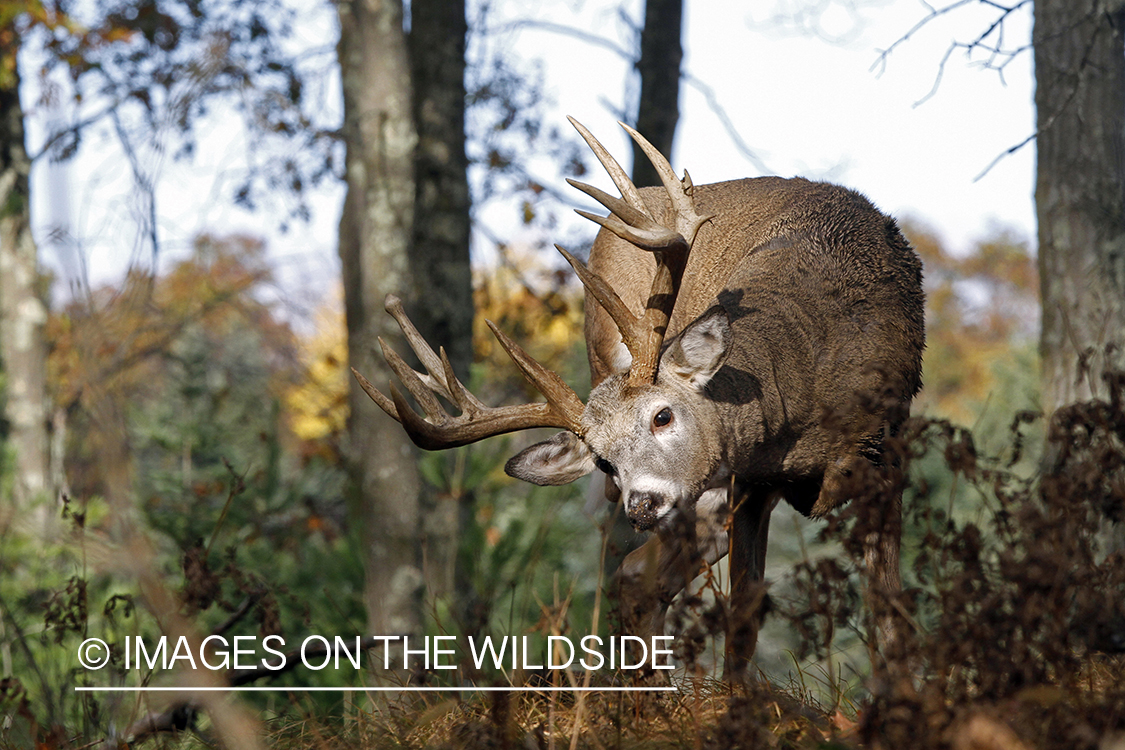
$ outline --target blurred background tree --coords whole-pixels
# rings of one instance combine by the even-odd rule
[[[51,431],[64,431],[65,412],[53,410],[46,397],[45,368],[46,279],[40,278],[36,244],[31,235],[28,175],[33,159],[67,160],[79,151],[88,132],[101,123],[111,125],[129,162],[142,213],[141,232],[132,249],[135,258],[142,247],[156,264],[160,252],[154,164],[170,151],[177,158],[189,158],[195,148],[195,125],[218,99],[236,106],[262,140],[266,133],[304,141],[291,158],[271,163],[236,189],[237,199],[252,202],[264,184],[285,184],[295,201],[291,213],[304,215],[303,190],[333,171],[333,149],[314,122],[301,115],[301,87],[292,58],[281,51],[291,12],[281,4],[233,2],[102,2],[75,7],[72,3],[0,2],[0,92],[4,123],[0,132],[3,208],[0,249],[0,365],[7,371],[6,430],[17,467],[13,483],[14,501],[24,507],[37,495],[47,496],[40,521],[53,517],[64,471],[50,460]],[[41,96],[35,106],[51,106],[64,96],[63,78],[86,106],[72,122],[56,122],[40,153],[27,155],[23,123],[27,109],[20,95],[22,49],[33,48],[39,65],[33,77]],[[275,168],[289,177],[281,182]]]
[[[1020,410],[1041,408],[1037,394],[1038,360],[1037,341],[1039,309],[1038,298],[1039,283],[1035,257],[1027,239],[1003,228],[980,240],[966,253],[952,254],[931,230],[908,224],[904,230],[924,263],[927,300],[927,353],[924,376],[925,388],[918,402],[920,411],[976,428],[993,437],[1000,437],[1012,415]]]
[[[406,348],[394,322],[381,311],[386,294],[409,288],[409,256],[412,248],[415,190],[414,156],[418,137],[412,106],[413,88],[401,0],[380,0],[374,3],[358,2],[341,3],[339,54],[343,87],[347,193],[340,221],[339,250],[342,263],[350,365],[378,384],[391,376],[379,353],[379,337],[401,352]],[[396,423],[367,417],[370,400],[351,378],[347,451],[355,523],[363,530],[369,632],[415,634],[421,632],[424,581],[418,537],[422,515],[422,489],[413,448]]]
[[[989,3],[987,24],[972,29],[967,42],[955,37],[940,65],[934,88],[940,83],[945,62],[954,51],[981,55],[980,66],[1002,76],[1014,59],[1030,51],[1034,60],[1035,132],[996,157],[993,164],[1035,140],[1036,152],[1035,202],[1037,225],[1037,251],[1041,320],[1039,335],[1041,407],[1049,421],[1063,405],[1110,397],[1109,380],[1121,370],[1125,337],[1125,275],[1120,267],[1125,238],[1125,5],[1120,0],[1024,0],[1012,3]],[[1107,510],[1104,544],[1105,551],[1125,549],[1125,497]],[[929,6],[926,16],[882,54],[882,59],[926,24],[961,10],[968,4],[955,2],[939,7]],[[1030,39],[1012,44],[1007,30],[1018,14],[1031,10],[1033,23]],[[1058,455],[1046,455],[1049,465],[1058,462]]]
[[[4,373],[0,383],[0,439],[4,446],[5,460],[10,452],[12,465],[10,500],[21,516],[30,516],[30,525],[47,537],[53,527],[57,508],[53,501],[58,489],[51,486],[52,473],[49,449],[47,392],[45,375],[46,343],[43,333],[47,312],[44,283],[40,276],[35,243],[31,229],[29,176],[32,162],[25,148],[24,111],[20,98],[19,52],[22,36],[40,25],[50,29],[59,25],[40,3],[20,3],[0,4],[0,373]]]

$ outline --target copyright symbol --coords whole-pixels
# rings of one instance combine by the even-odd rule
[[[78,659],[81,666],[89,670],[97,670],[102,668],[108,663],[110,656],[109,648],[105,641],[98,638],[88,638],[80,644],[78,651]]]

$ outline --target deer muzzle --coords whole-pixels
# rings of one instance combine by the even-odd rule
[[[630,492],[626,505],[627,515],[633,527],[639,531],[646,531],[652,529],[660,518],[662,509],[668,504],[668,500],[660,494],[648,491]]]

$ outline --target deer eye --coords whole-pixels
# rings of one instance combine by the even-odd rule
[[[617,472],[611,463],[599,457],[595,459],[595,465],[597,469],[610,476],[614,476]]]
[[[653,418],[653,424],[654,428],[663,428],[670,424],[673,420],[673,414],[669,408],[665,407],[656,413]]]

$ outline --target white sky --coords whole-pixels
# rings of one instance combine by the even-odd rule
[[[998,163],[982,180],[973,181],[1001,152],[1026,138],[1035,129],[1030,51],[1025,53],[1005,70],[1006,87],[995,73],[967,64],[963,53],[956,53],[948,62],[937,95],[915,107],[930,90],[944,52],[954,38],[964,41],[984,29],[995,15],[974,7],[932,24],[893,52],[881,77],[871,71],[878,49],[888,47],[927,13],[919,0],[871,3],[860,36],[845,47],[816,38],[785,33],[768,23],[773,2],[689,1],[685,32],[685,71],[710,86],[743,139],[775,174],[830,179],[863,192],[885,211],[925,221],[957,247],[963,247],[997,222],[1034,236],[1033,177],[1034,143]],[[625,139],[600,101],[620,102],[626,68],[613,54],[573,40],[542,32],[525,32],[518,50],[552,49],[545,71],[558,88],[559,108],[585,122],[615,154],[628,154]],[[741,157],[702,95],[686,85],[681,96],[681,120],[672,162],[678,171],[688,167],[695,182],[704,183],[759,174],[753,165]],[[1026,13],[1009,21],[1007,37],[1015,47],[1030,39],[1030,19]],[[578,4],[596,28],[613,30],[614,19],[591,2]],[[838,4],[826,3],[825,26],[846,29],[849,21]],[[555,12],[552,19],[566,24],[566,14]]]
[[[805,5],[804,0],[687,0],[684,71],[709,86],[741,136],[775,174],[830,179],[866,193],[882,210],[926,223],[958,250],[996,225],[1011,227],[1033,238],[1033,144],[1000,161],[982,180],[973,180],[1002,152],[1034,131],[1030,51],[1005,69],[1006,86],[994,72],[981,70],[958,52],[949,59],[937,94],[915,107],[930,90],[945,51],[954,37],[965,42],[994,18],[986,8],[971,7],[929,25],[893,52],[881,77],[871,70],[879,49],[889,46],[928,12],[920,0],[872,0],[863,11],[861,25],[846,46],[786,32],[768,21],[778,7]],[[248,232],[266,236],[288,294],[319,293],[329,286],[339,267],[334,243],[342,189],[331,185],[317,198],[314,222],[277,234],[277,213],[248,214],[227,204],[233,172],[241,167],[246,145],[229,117],[208,124],[196,162],[184,165],[155,155],[146,162],[159,180],[160,235],[168,255],[183,252],[196,232]],[[67,166],[69,190],[50,182],[41,164],[36,170],[36,222],[42,227],[51,211],[68,216],[86,251],[92,280],[96,283],[119,274],[134,252],[138,208],[131,197],[128,167],[107,133],[92,133],[80,157]],[[627,166],[629,149],[610,109],[623,103],[630,71],[615,53],[566,35],[526,26],[503,42],[525,61],[540,61],[559,124],[568,113],[583,121]],[[737,149],[700,92],[686,84],[681,93],[681,119],[672,164],[679,170],[688,167],[696,184],[761,174]],[[575,27],[628,47],[628,34],[612,0],[560,0],[536,3],[497,0],[492,23],[532,18]],[[331,14],[321,13],[302,28],[311,45],[332,44]],[[851,28],[851,19],[834,0],[824,0],[823,26],[835,34]],[[1028,13],[1009,20],[1005,36],[1011,46],[1023,45],[1031,34]],[[44,261],[65,279],[74,272],[75,260],[44,252]],[[324,107],[338,107],[335,77],[322,81]],[[641,0],[627,3],[632,19],[640,19]],[[591,181],[609,190],[605,176],[591,172]]]

